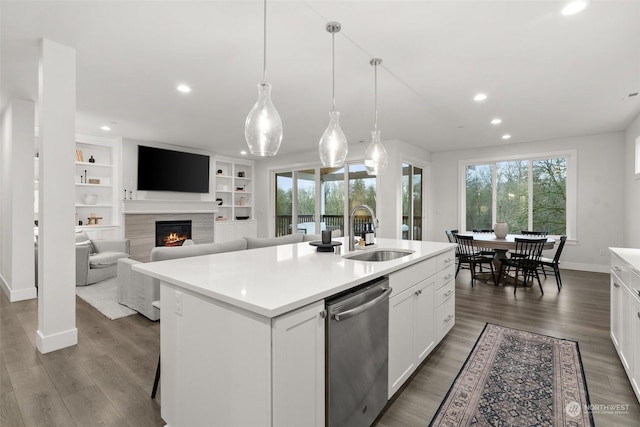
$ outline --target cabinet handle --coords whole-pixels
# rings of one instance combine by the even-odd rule
[[[454,316],[453,315],[449,315],[445,320],[444,318],[444,323],[448,323]]]
[[[637,294],[640,298],[640,289],[635,289],[634,287],[634,290]]]
[[[449,273],[451,274],[449,274],[443,278],[445,279],[443,280],[447,280],[451,278],[452,276],[453,278],[453,274]]]
[[[620,267],[616,266],[612,266],[612,269],[617,272],[618,272],[622,271]]]
[[[415,290],[415,295],[418,296],[422,294],[422,290],[417,290],[416,292]]]
[[[638,317],[639,319],[640,317],[640,312],[637,313]]]
[[[620,286],[621,285],[617,284],[617,282],[615,282],[613,283],[616,288],[619,288]]]
[[[319,314],[320,318],[325,319],[327,315],[327,311],[326,310],[322,310]]]
[[[450,258],[452,257],[448,258],[443,262],[447,263],[451,262],[455,260],[455,258]]]
[[[446,297],[450,296],[450,295],[454,292],[450,290],[448,291],[443,295]]]

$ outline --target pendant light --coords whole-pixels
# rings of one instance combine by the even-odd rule
[[[264,0],[264,7],[263,38],[264,42],[263,51],[263,79],[258,85],[258,99],[246,118],[245,127],[245,136],[249,149],[252,154],[265,157],[276,155],[280,146],[283,135],[283,128],[281,119],[271,100],[271,84],[266,81],[266,15],[267,9],[266,0]]]
[[[348,151],[347,139],[340,127],[339,120],[340,113],[335,110],[335,33],[339,32],[341,28],[340,22],[329,22],[326,26],[326,31],[332,34],[332,109],[329,113],[330,121],[319,142],[319,154],[323,166],[328,167],[338,167],[343,165]]]
[[[377,126],[378,122],[377,97],[377,66],[382,63],[382,59],[376,58],[370,59],[370,65],[374,66],[374,76],[375,81],[374,90],[375,115],[374,120],[374,129],[372,132],[372,139],[370,144],[365,152],[365,159],[364,161],[366,170],[369,175],[382,175],[387,167],[388,160],[388,156],[385,148],[381,142],[380,137],[380,131]]]

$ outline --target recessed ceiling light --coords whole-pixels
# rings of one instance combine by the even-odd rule
[[[575,0],[570,2],[564,6],[561,12],[562,15],[567,16],[573,15],[578,13],[585,9],[588,5],[589,1],[587,0]]]
[[[509,134],[504,134],[502,137],[502,139],[507,140],[511,138],[511,135]]]
[[[106,125],[102,126],[99,128],[104,131],[110,131],[111,129],[111,127]]]
[[[474,96],[473,100],[478,102],[483,101],[487,99],[487,95],[483,93],[479,93]]]
[[[497,125],[501,123],[502,123],[502,119],[498,118],[493,118],[495,119],[492,119],[490,123],[493,125]]]
[[[245,150],[243,150],[239,153],[242,155],[246,155],[247,153],[247,151]]]
[[[187,93],[191,92],[191,88],[187,85],[185,84],[181,84],[177,86],[177,90],[183,93]]]

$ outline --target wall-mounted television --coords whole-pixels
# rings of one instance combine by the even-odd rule
[[[185,152],[138,145],[138,160],[137,189],[147,191],[168,191],[198,193],[209,193],[210,156]]]

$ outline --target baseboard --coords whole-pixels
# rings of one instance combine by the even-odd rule
[[[11,289],[6,281],[0,273],[0,287],[4,292],[7,296],[10,302],[22,301],[37,298],[37,289],[35,286],[28,288],[16,290]]]
[[[36,337],[36,345],[39,351],[43,354],[78,344],[78,336],[77,327],[69,330],[47,336],[43,336],[40,330],[37,330]]]
[[[610,269],[609,264],[590,264],[570,262],[561,261],[560,266],[561,270],[563,269],[585,271],[590,272],[605,273],[609,273]]]

